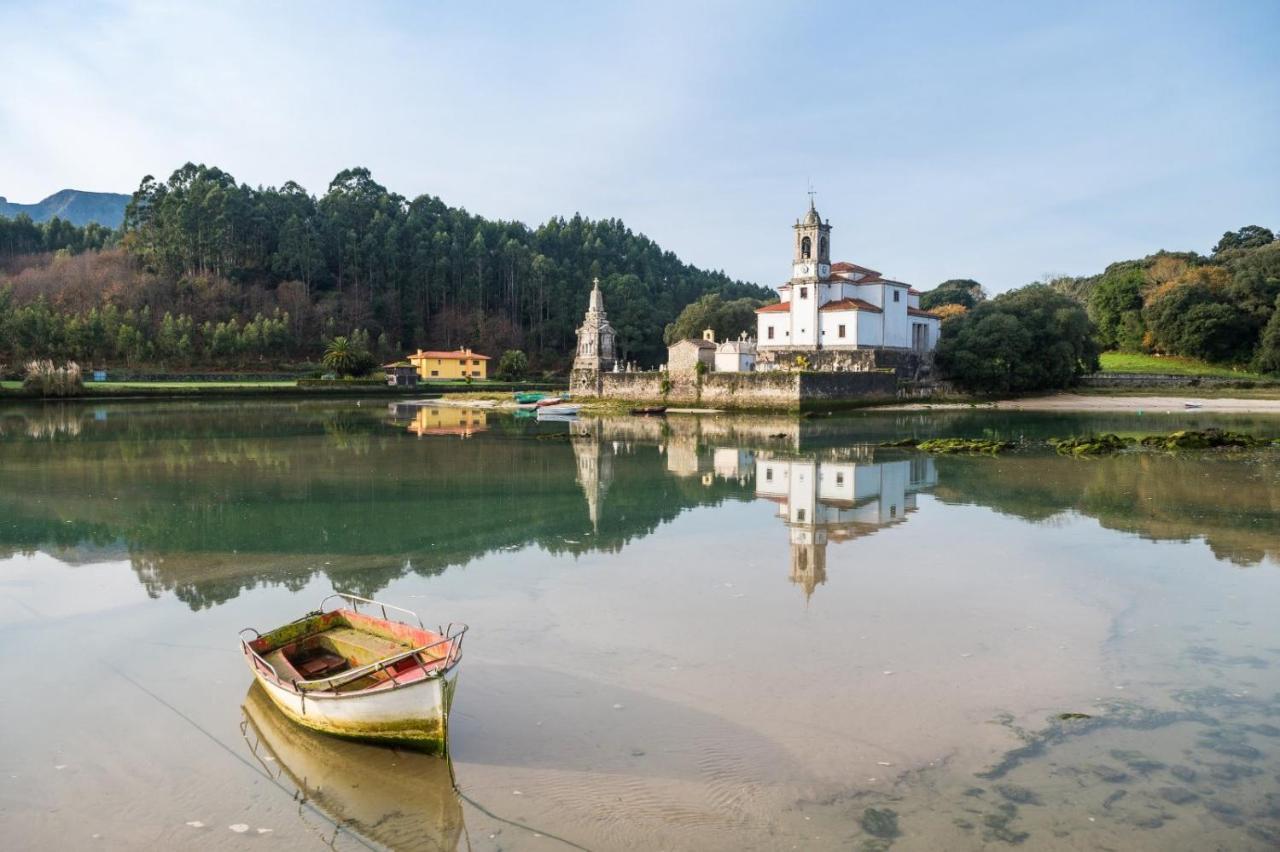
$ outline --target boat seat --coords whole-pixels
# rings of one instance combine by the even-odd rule
[[[354,628],[344,626],[331,629],[321,634],[321,638],[330,648],[356,665],[365,665],[410,650],[413,646],[380,637]]]

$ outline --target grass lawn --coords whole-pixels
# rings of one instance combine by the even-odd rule
[[[1102,372],[1181,375],[1234,378],[1244,380],[1265,380],[1265,376],[1244,370],[1235,370],[1228,367],[1213,365],[1193,359],[1180,357],[1111,352],[1101,354]]]
[[[87,391],[97,388],[112,390],[127,388],[169,388],[180,389],[215,388],[290,387],[296,386],[296,380],[285,380],[281,381],[160,381],[84,382]]]

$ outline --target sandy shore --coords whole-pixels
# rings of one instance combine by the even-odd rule
[[[1185,396],[1135,396],[1064,394],[1023,398],[976,405],[962,404],[907,404],[881,407],[877,410],[908,410],[912,411],[981,408],[1033,411],[1136,411],[1163,412],[1186,411],[1190,406],[1203,412],[1280,414],[1280,399],[1212,398],[1201,398]]]

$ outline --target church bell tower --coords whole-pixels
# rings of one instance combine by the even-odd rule
[[[830,274],[830,235],[831,226],[823,221],[816,210],[811,191],[809,208],[804,218],[796,222],[794,229],[796,234],[795,243],[792,280],[825,280]]]

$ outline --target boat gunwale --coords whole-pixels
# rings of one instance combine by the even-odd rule
[[[401,651],[329,677],[312,680],[285,680],[271,663],[254,649],[244,634],[251,631],[260,639],[264,635],[252,628],[242,629],[240,638],[242,649],[254,674],[299,696],[322,699],[347,699],[372,696],[437,680],[448,674],[461,660],[462,639],[470,627],[464,623],[451,623],[448,627],[431,635],[441,637],[432,642]],[[401,683],[393,675],[387,683],[349,692],[337,692],[340,686],[384,670],[390,665],[423,653],[450,642],[449,652],[443,657],[436,657],[433,662],[443,660],[443,664],[431,669],[419,657],[418,666],[423,672],[422,679]],[[413,616],[418,622],[418,631],[430,633],[415,612],[389,604],[344,593],[336,593],[322,601],[320,609],[290,623],[295,623],[316,615],[348,614],[388,625],[398,624],[414,629],[410,623],[360,613],[357,609],[337,609],[325,612],[323,608],[332,597],[344,598],[357,606],[359,601],[381,607],[385,617],[389,608]]]

